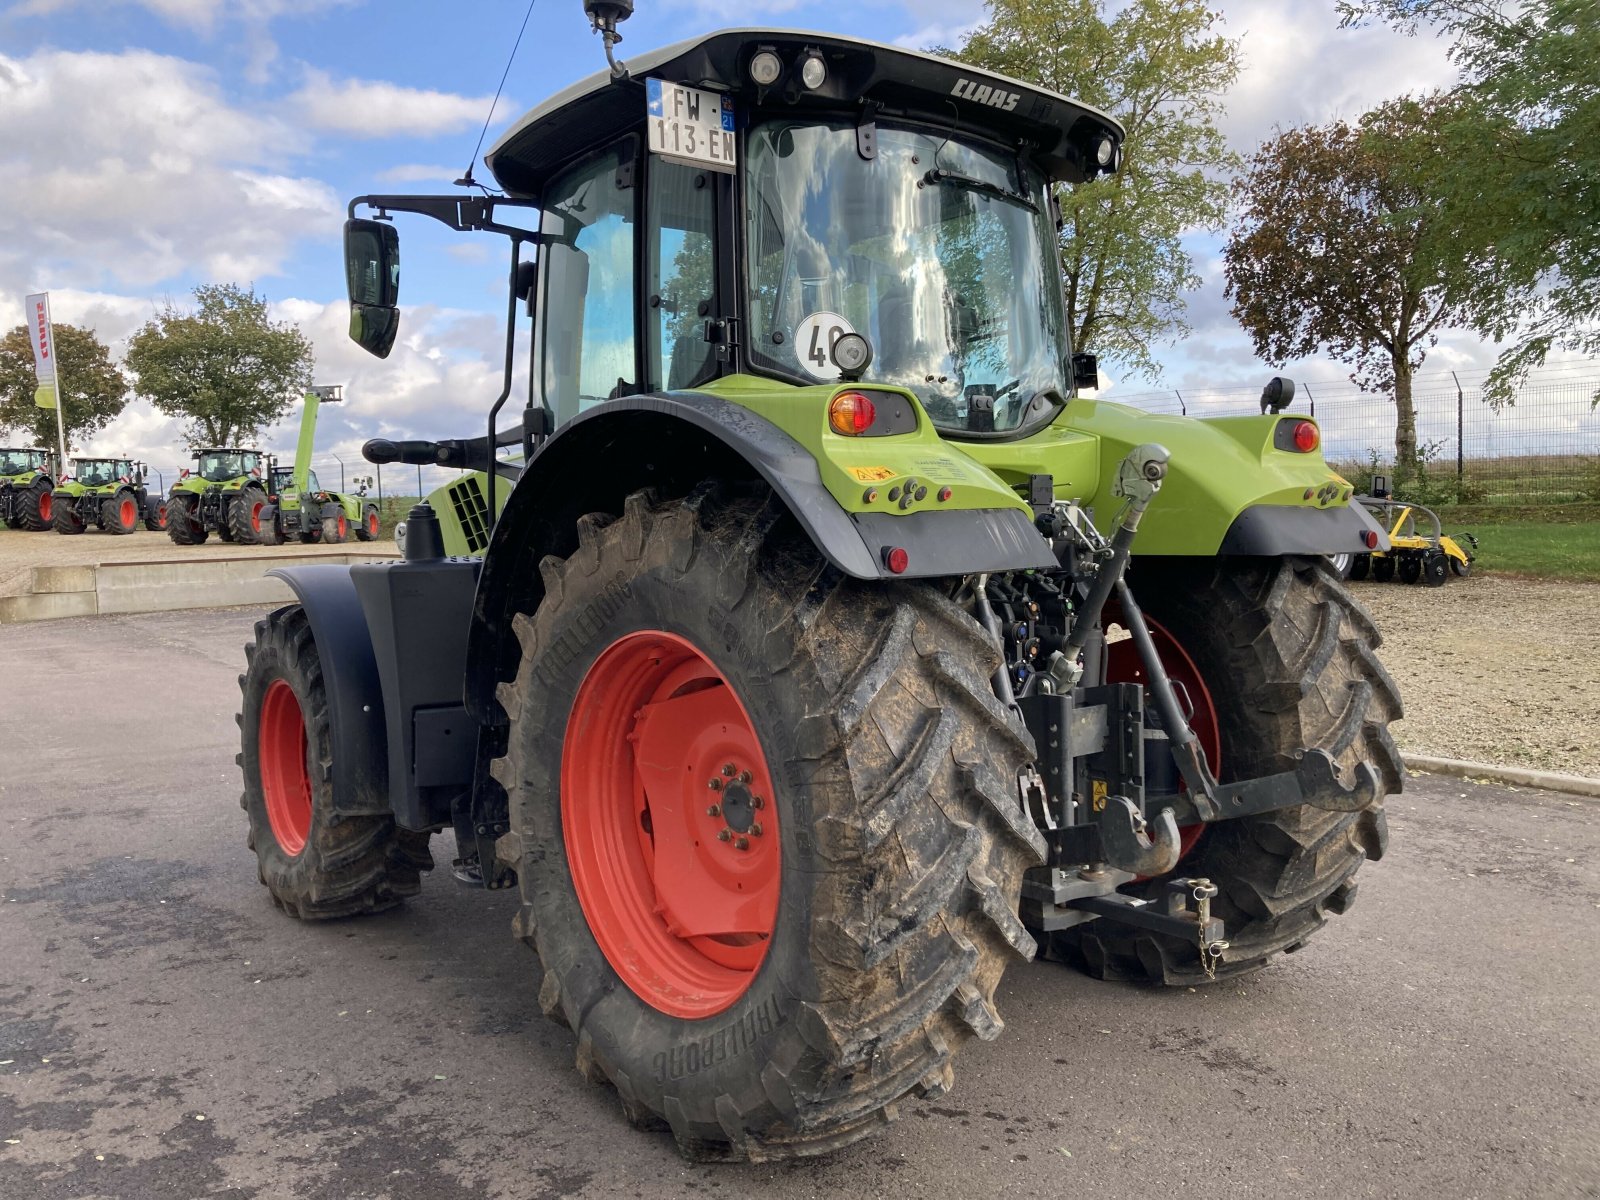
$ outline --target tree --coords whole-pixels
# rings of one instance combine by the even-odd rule
[[[233,284],[198,286],[194,293],[200,309],[192,314],[169,305],[131,337],[125,363],[135,377],[137,390],[166,415],[189,419],[182,434],[191,448],[232,446],[254,438],[260,429],[280,418],[311,383],[313,359],[311,344],[291,322],[270,322],[265,298]]]
[[[93,330],[57,323],[53,327],[63,425],[69,452],[74,444],[104,428],[127,405],[128,383]],[[0,435],[21,437],[41,447],[56,445],[56,412],[35,407],[36,376],[29,327],[20,325],[0,338]]]
[[[1456,39],[1453,54],[1465,77],[1453,94],[1453,117],[1427,155],[1416,157],[1418,174],[1428,179],[1438,207],[1437,221],[1469,255],[1442,254],[1438,267],[1465,291],[1487,333],[1513,342],[1501,356],[1485,388],[1491,403],[1509,403],[1514,385],[1554,349],[1600,355],[1600,117],[1600,7],[1591,0],[1531,0],[1510,6],[1481,0],[1344,0],[1340,6],[1345,25],[1382,19],[1410,33],[1429,25]],[[1487,281],[1475,274],[1475,256],[1489,253],[1496,268]]]
[[[1224,93],[1239,73],[1238,43],[1215,32],[1221,16],[1195,0],[1131,0],[1108,19],[1104,0],[988,0],[988,22],[971,34],[953,56],[1078,98],[1116,117],[1127,131],[1120,171],[1062,192],[1066,223],[1060,240],[1070,329],[1075,344],[1151,379],[1159,375],[1151,346],[1186,334],[1183,294],[1201,285],[1181,238],[1191,228],[1219,229],[1226,213],[1227,175],[1239,165],[1216,125]]]
[[[1239,219],[1224,249],[1226,292],[1234,313],[1262,357],[1278,363],[1324,352],[1355,367],[1351,377],[1358,385],[1392,392],[1396,406],[1396,473],[1403,476],[1415,469],[1417,450],[1411,379],[1442,328],[1473,324],[1470,307],[1437,265],[1450,237],[1433,219],[1433,208],[1411,169],[1413,148],[1452,116],[1448,102],[1438,99],[1394,102],[1364,116],[1356,127],[1342,121],[1284,131],[1258,149],[1235,188]]]

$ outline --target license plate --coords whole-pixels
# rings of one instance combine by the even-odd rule
[[[649,151],[666,160],[731,173],[735,168],[734,115],[731,98],[722,94],[655,79],[646,79]]]

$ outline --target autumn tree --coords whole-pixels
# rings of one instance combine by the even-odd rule
[[[1554,349],[1600,356],[1600,68],[1600,6],[1593,0],[1531,0],[1511,5],[1475,0],[1347,0],[1339,5],[1346,25],[1382,19],[1411,34],[1429,27],[1454,40],[1452,55],[1464,76],[1451,95],[1451,119],[1412,158],[1436,205],[1435,225],[1449,235],[1439,240],[1438,270],[1465,294],[1488,334],[1509,341],[1485,387],[1491,403],[1509,403],[1514,385]],[[1493,269],[1481,270],[1486,255]]]
[[[56,322],[53,327],[62,420],[68,448],[99,431],[124,410],[128,397],[128,383],[93,330]],[[29,327],[19,325],[0,338],[0,435],[24,440],[39,446],[56,445],[56,411],[35,407],[36,374]]]
[[[1448,233],[1434,221],[1435,207],[1409,166],[1414,144],[1450,115],[1446,101],[1397,101],[1368,114],[1353,126],[1342,121],[1284,131],[1260,147],[1235,187],[1238,217],[1224,249],[1226,292],[1234,313],[1262,357],[1277,364],[1323,352],[1352,366],[1354,383],[1392,394],[1396,408],[1396,472],[1403,476],[1415,469],[1417,451],[1412,377],[1443,328],[1472,324],[1471,311],[1438,263]]]
[[[311,384],[313,356],[310,343],[293,323],[270,321],[265,298],[234,284],[197,286],[194,293],[199,310],[188,313],[169,304],[130,339],[126,362],[138,389],[162,413],[187,420],[182,434],[191,448],[232,446],[254,438],[261,428],[279,419]]]
[[[1072,342],[1151,379],[1159,374],[1151,347],[1186,335],[1184,293],[1201,285],[1181,238],[1189,229],[1221,227],[1228,198],[1226,175],[1239,165],[1215,123],[1223,110],[1222,96],[1239,72],[1238,43],[1217,31],[1221,15],[1195,0],[1131,0],[1108,16],[1106,0],[989,0],[988,20],[951,53],[957,58],[1073,96],[1116,117],[1127,131],[1120,170],[1061,193],[1065,222],[1060,245]]]

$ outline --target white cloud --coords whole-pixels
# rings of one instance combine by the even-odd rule
[[[277,272],[297,239],[337,228],[338,199],[324,183],[282,170],[291,155],[304,150],[305,137],[282,121],[229,105],[211,71],[183,60],[135,50],[120,54],[43,52],[23,60],[0,58],[0,279],[20,286],[93,288],[110,281],[136,287],[192,273],[224,278],[253,278]]]
[[[454,168],[435,164],[401,164],[379,172],[377,177],[380,181],[398,183],[427,182],[452,183],[462,174],[464,169],[461,165]]]
[[[480,126],[489,112],[492,97],[471,97],[425,89],[411,88],[387,82],[353,79],[335,80],[324,71],[308,69],[304,85],[287,99],[288,108],[308,127],[363,138],[412,136],[431,137]],[[499,115],[519,111],[516,102],[503,96],[495,109]]]
[[[232,20],[259,24],[284,16],[316,15],[335,5],[359,3],[363,0],[23,0],[8,11],[11,16],[41,17],[81,7],[101,8],[111,5],[142,8],[173,25],[208,32],[223,21]]]

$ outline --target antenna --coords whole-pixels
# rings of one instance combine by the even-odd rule
[[[614,80],[621,81],[628,77],[626,66],[613,58],[613,47],[622,40],[616,28],[619,23],[631,17],[634,7],[633,0],[584,0],[584,8],[593,29],[601,34],[607,59]]]
[[[530,17],[532,9],[536,0],[529,0],[529,4],[520,27],[482,129],[463,176],[453,182],[457,186],[483,188],[473,177],[473,170],[487,130],[492,118]]]

